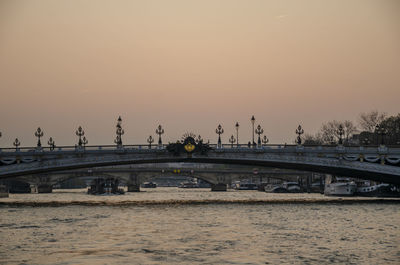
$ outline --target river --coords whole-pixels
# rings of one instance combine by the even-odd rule
[[[211,192],[207,189],[156,188],[117,196],[99,196],[87,195],[84,190],[55,190],[50,194],[10,194],[10,198],[0,198],[0,264],[189,264],[328,264],[332,263],[351,264],[400,264],[400,200],[380,200],[368,198],[347,198],[325,197],[319,194],[270,194],[254,191]]]

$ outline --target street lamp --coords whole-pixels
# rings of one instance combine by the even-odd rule
[[[164,134],[164,130],[161,125],[159,125],[155,132],[159,135],[159,138],[158,143],[159,147],[162,147],[162,142],[161,135]]]
[[[385,129],[381,124],[377,124],[375,128],[376,133],[381,136],[381,145],[384,145],[384,137],[387,133],[386,127]]]
[[[262,126],[258,125],[255,131],[256,134],[258,134],[258,139],[257,146],[260,147],[261,145],[261,139],[260,135],[265,131],[260,127]]]
[[[342,124],[340,124],[337,132],[339,135],[339,140],[338,144],[341,145],[343,144],[343,138],[344,130]]]
[[[300,124],[296,130],[296,134],[298,135],[297,138],[296,143],[299,145],[303,144],[302,143],[301,135],[305,132],[304,131],[301,126]]]
[[[48,143],[49,147],[50,145],[50,149],[52,152],[55,148],[55,142],[52,137],[50,137]]]
[[[231,135],[230,139],[229,140],[230,144],[231,142],[231,148],[233,148],[233,145],[236,141],[235,137],[233,136],[235,135]]]
[[[38,138],[37,147],[39,148],[41,147],[41,143],[40,139],[44,134],[40,127],[36,130],[36,131],[34,135]]]
[[[253,147],[255,146],[254,135],[254,130],[255,132],[254,128],[255,120],[254,114],[251,118],[252,128],[252,143]]]
[[[153,137],[150,135],[147,140],[147,141],[149,144],[149,149],[151,149],[151,146],[154,141]]]
[[[21,143],[20,142],[18,139],[17,137],[13,143],[14,147],[15,145],[16,151],[18,151],[18,147],[19,147]]]
[[[122,147],[122,143],[121,145],[122,140],[121,140],[120,136],[117,135],[115,139],[114,138],[114,143],[117,144],[117,148],[118,148]]]
[[[88,145],[88,141],[85,136],[82,138],[82,142],[84,149],[87,143]]]
[[[122,136],[124,133],[124,129],[123,131],[121,124],[122,124],[122,120],[120,115],[117,121],[116,130],[116,134],[117,136],[115,140],[114,139],[114,143],[116,143],[118,147],[122,147]]]
[[[220,148],[222,147],[222,144],[220,135],[224,133],[224,131],[221,125],[219,124],[216,130],[216,134],[218,134],[218,143],[217,147]]]
[[[83,137],[85,133],[81,126],[79,126],[76,132],[76,134],[79,138],[78,142],[78,146],[81,147],[83,143],[82,140],[82,135]]]
[[[269,141],[269,140],[266,135],[264,135],[262,141],[263,145],[266,145]]]
[[[366,146],[370,144],[370,141],[368,137],[366,137],[362,140],[362,144]]]
[[[238,136],[239,124],[237,121],[235,127],[236,128],[236,132],[237,136],[236,134],[236,139],[237,147],[239,147],[239,140]]]

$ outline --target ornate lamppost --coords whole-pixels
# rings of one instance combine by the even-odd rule
[[[44,134],[40,127],[36,130],[36,131],[34,135],[38,138],[37,147],[40,148],[41,148],[41,143],[40,139]]]
[[[122,147],[122,136],[124,133],[124,129],[123,131],[121,124],[122,124],[122,120],[120,115],[117,121],[116,130],[116,136],[117,134],[115,141],[114,139],[114,143],[118,144],[117,145],[117,147]]]
[[[14,147],[15,145],[15,148],[17,152],[19,148],[18,148],[20,145],[21,144],[19,140],[18,139],[17,137],[13,143]]]
[[[149,144],[149,149],[151,149],[151,146],[154,141],[154,138],[150,135],[147,140],[147,141]]]
[[[79,138],[78,142],[78,146],[81,147],[83,143],[82,140],[82,135],[83,137],[85,133],[81,126],[79,126],[76,132],[76,134]]]
[[[269,140],[266,135],[264,135],[262,141],[263,145],[266,145],[269,141]]]
[[[236,139],[237,147],[239,147],[239,137],[238,136],[239,124],[237,121],[235,126],[236,130]]]
[[[88,145],[88,141],[85,136],[82,138],[82,143],[84,148],[84,150],[87,143]]]
[[[123,141],[121,140],[120,136],[117,135],[115,139],[114,138],[114,142],[117,146],[117,148],[121,148],[122,146],[121,142]]]
[[[162,146],[162,142],[161,135],[164,134],[164,130],[161,125],[159,125],[155,132],[159,135],[158,145],[160,149]]]
[[[384,137],[387,133],[386,127],[385,129],[381,124],[377,124],[375,130],[378,135],[380,135],[381,139],[381,144],[383,147],[384,143]]]
[[[222,144],[220,135],[224,133],[224,131],[221,125],[219,124],[216,130],[216,134],[218,134],[218,142],[217,147],[220,148],[222,147]]]
[[[299,125],[295,132],[296,132],[297,136],[298,134],[297,138],[296,143],[299,145],[303,144],[302,143],[301,135],[305,132],[304,131],[301,126],[302,125]]]
[[[368,137],[366,137],[362,140],[362,144],[366,146],[368,146],[370,143],[370,141]]]
[[[229,141],[231,144],[231,148],[233,148],[233,145],[236,141],[235,137],[233,136],[235,135],[231,135],[230,139],[229,137]]]
[[[265,131],[260,127],[262,126],[258,125],[255,131],[256,134],[258,134],[258,139],[257,146],[260,147],[261,145],[261,139],[260,135]]]
[[[341,145],[343,144],[343,140],[344,130],[342,124],[340,124],[337,132],[339,136],[339,140],[338,144]]]
[[[55,148],[55,142],[52,137],[50,137],[48,143],[49,147],[50,145],[50,149],[52,152]]]
[[[255,146],[254,135],[255,130],[254,129],[255,119],[254,114],[251,118],[252,128],[252,143],[253,147]]]

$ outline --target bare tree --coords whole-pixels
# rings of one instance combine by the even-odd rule
[[[348,143],[348,141],[357,130],[357,129],[353,122],[348,120],[343,121],[339,121],[333,120],[322,125],[322,126],[319,133],[321,139],[323,143],[328,144],[336,143],[339,139],[340,138],[339,131],[340,126],[342,126],[343,130],[343,135],[342,135],[345,142],[346,143]]]
[[[323,144],[323,143],[322,139],[321,139],[319,134],[313,135],[309,134],[305,134],[304,137],[304,145],[319,145]]]
[[[352,121],[346,120],[342,123],[342,125],[344,130],[344,134],[345,142],[348,143],[350,138],[354,135],[353,134],[357,132],[358,131],[357,128]]]
[[[380,123],[381,128],[386,132],[386,138],[385,142],[388,144],[395,145],[400,145],[400,113],[396,115],[398,116],[390,116]]]
[[[380,113],[376,110],[374,110],[367,113],[361,113],[358,121],[360,126],[363,131],[372,132],[374,132],[375,128],[375,126],[383,121],[387,117],[387,113],[384,112]]]
[[[335,120],[326,123],[321,126],[320,132],[321,140],[326,144],[331,144],[335,143],[338,138],[339,140],[339,136],[338,129],[341,123]]]

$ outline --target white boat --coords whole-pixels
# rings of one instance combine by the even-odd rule
[[[236,184],[233,188],[237,190],[257,190],[258,187],[257,184],[253,183],[239,183],[241,182],[237,183]]]
[[[354,181],[352,181],[347,178],[337,178],[331,177],[330,179],[328,176],[325,184],[324,195],[333,196],[353,196],[356,191],[357,187],[357,186]]]
[[[141,186],[141,187],[146,188],[156,188],[157,186],[157,184],[153,182],[144,182]]]
[[[265,191],[265,192],[270,193],[287,193],[288,191],[287,189],[280,185],[274,184],[269,184],[264,187]]]
[[[285,182],[281,185],[290,193],[297,193],[301,192],[301,189],[298,183],[296,182]]]
[[[184,182],[182,183],[177,187],[182,188],[199,188],[199,186],[197,182]]]
[[[383,183],[374,185],[371,185],[369,181],[365,181],[367,182],[360,183],[360,185],[358,186],[355,194],[359,196],[381,197],[398,197],[400,196],[400,192],[395,186],[388,184]]]

